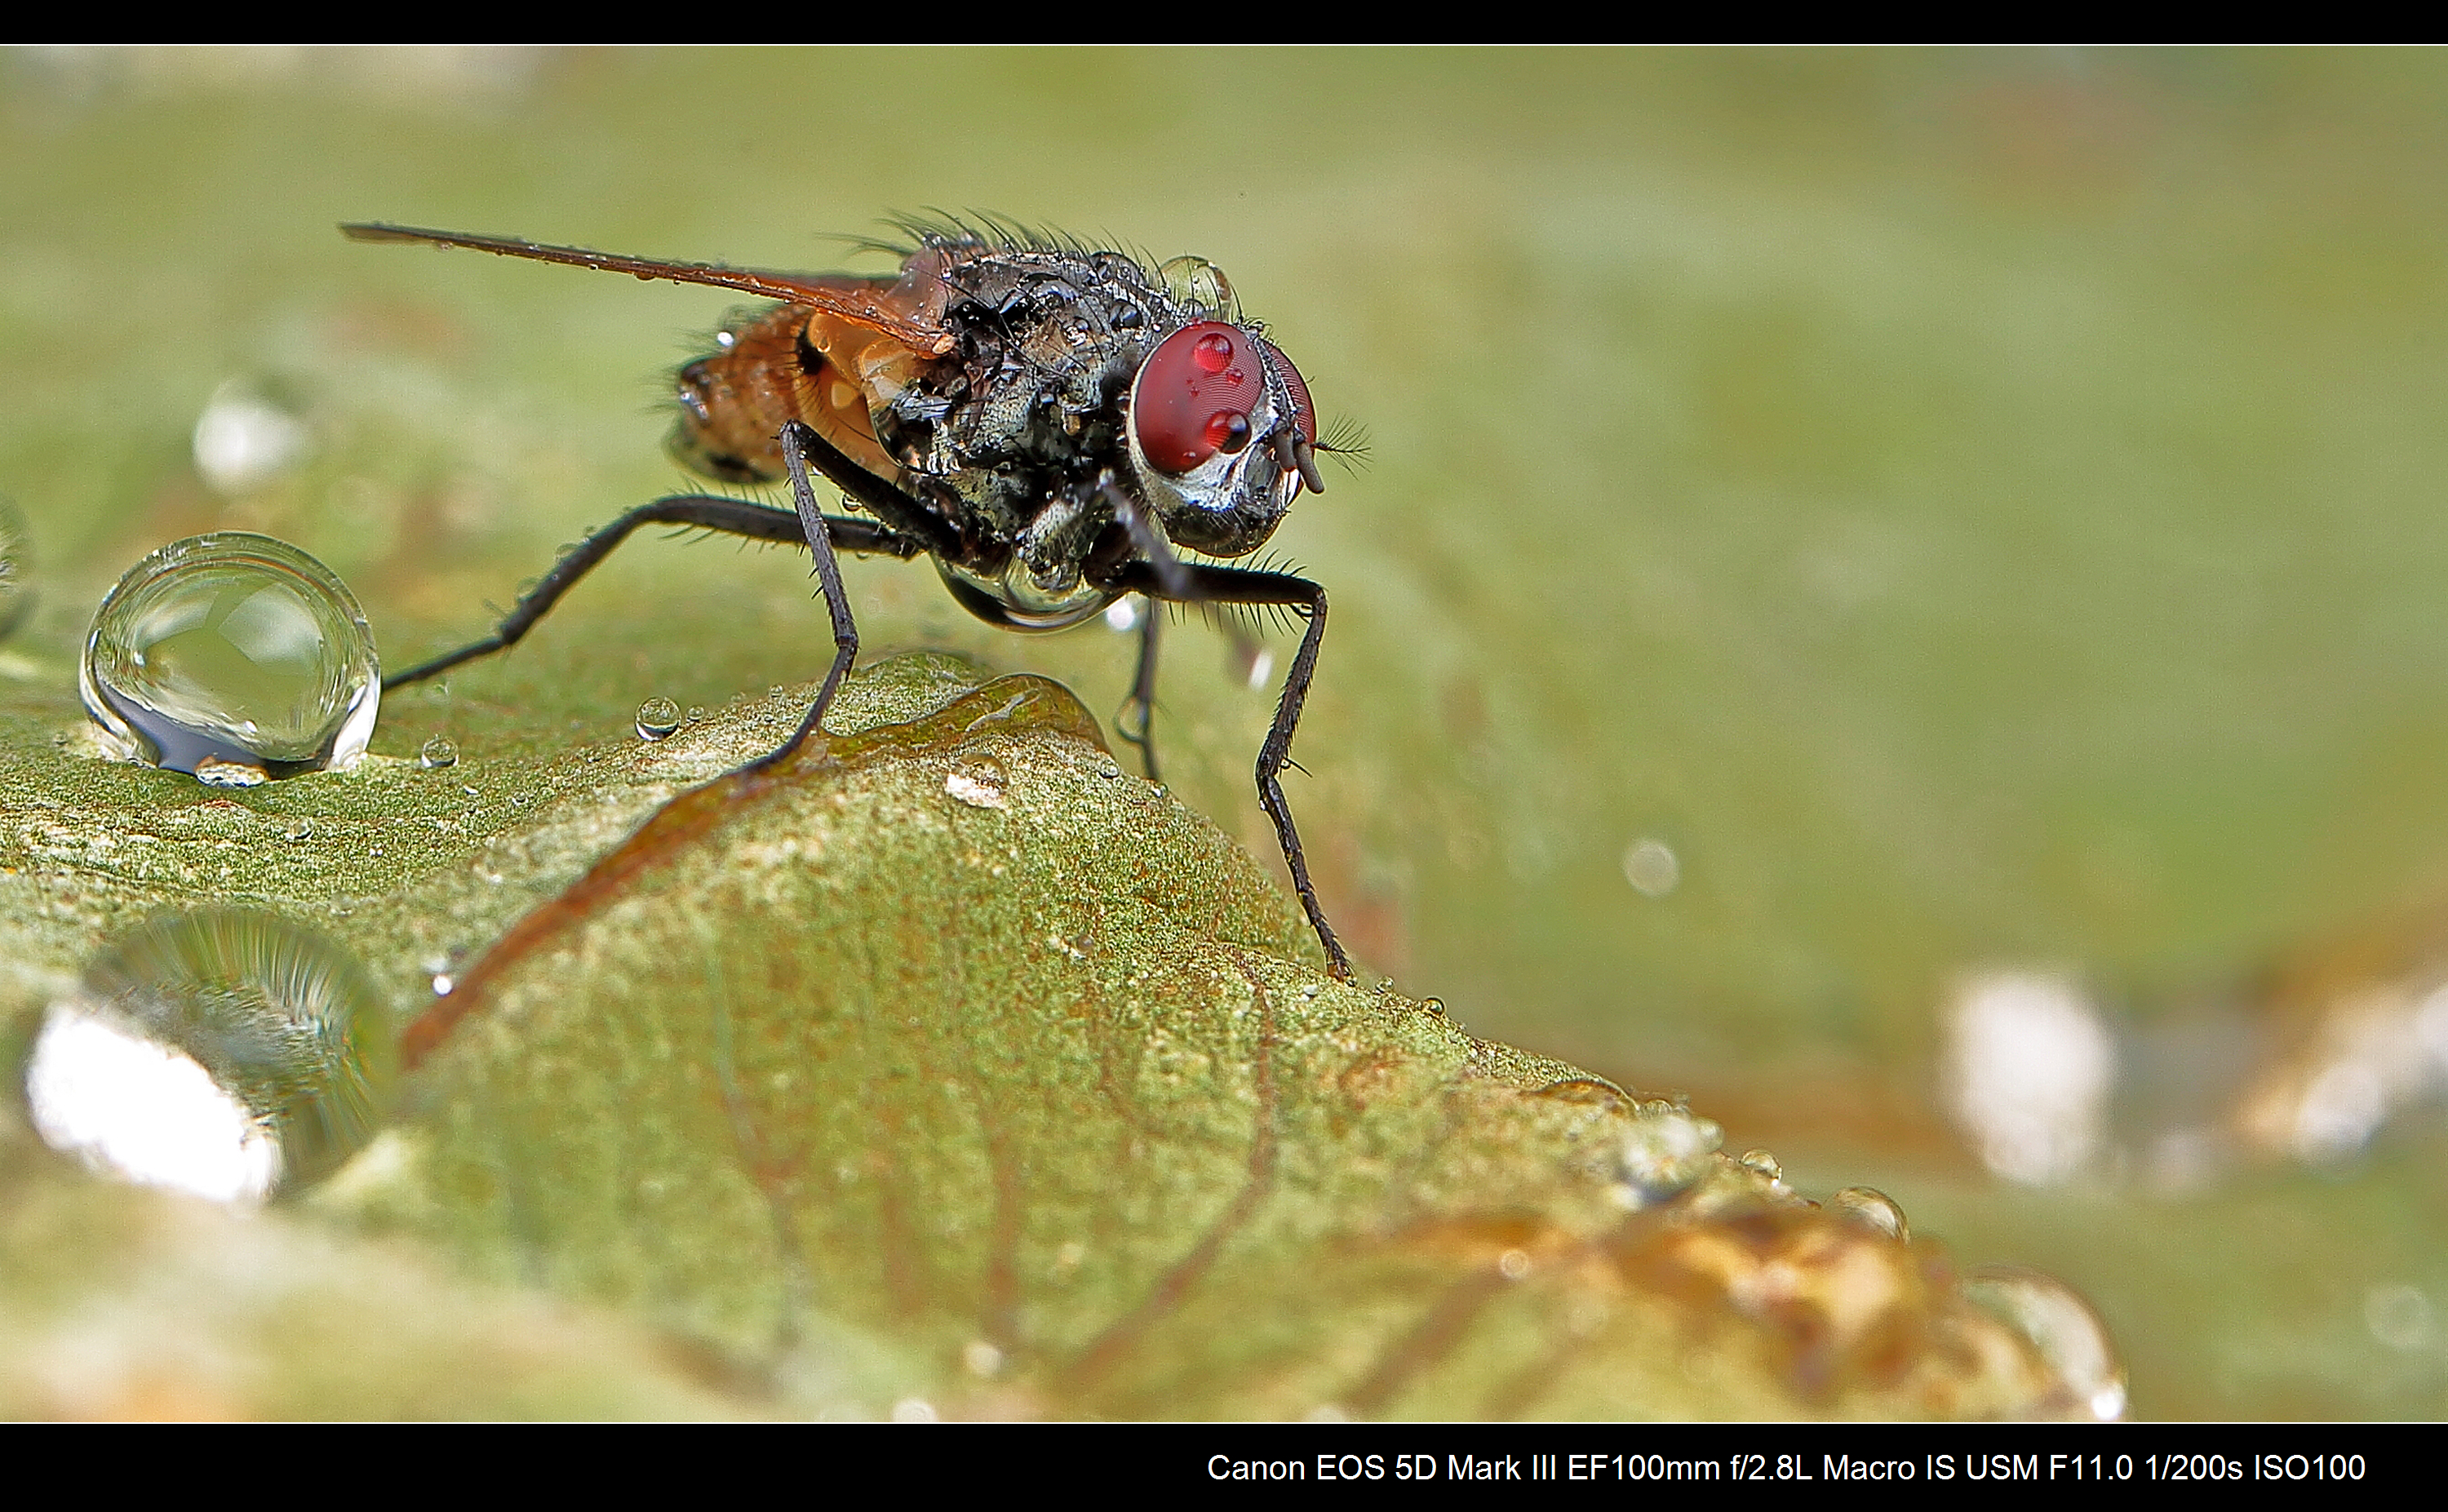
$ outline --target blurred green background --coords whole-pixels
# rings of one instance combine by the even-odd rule
[[[1968,1263],[2024,1260],[2071,1279],[2110,1320],[2142,1416],[2437,1416],[2448,1403],[2441,1330],[2375,1322],[2375,1296],[2448,1298],[2448,1137],[2435,1112],[2395,1121],[2360,1159],[2316,1174],[2273,1162],[2171,1195],[2119,1166],[2042,1193],[1992,1180],[1939,1111],[1939,1007],[1965,971],[2037,966],[2082,980],[2132,1044],[2209,1012],[2248,1043],[2259,972],[2436,892],[2448,875],[2448,58],[2415,52],[287,51],[21,52],[0,60],[0,480],[29,519],[37,609],[0,671],[68,685],[85,617],[118,573],[158,544],[209,527],[262,528],[318,554],[362,597],[393,666],[469,637],[582,528],[684,482],[660,451],[668,373],[721,317],[728,296],[462,254],[346,244],[333,222],[376,219],[771,267],[882,269],[846,244],[889,212],[976,208],[1222,265],[1332,416],[1367,426],[1369,457],[1301,505],[1273,544],[1330,587],[1333,618],[1291,791],[1329,907],[1368,970],[1442,998],[1473,1031],[1576,1059],[1644,1089],[1682,1089],[1808,1191],[1872,1181]],[[406,756],[477,699],[541,743],[620,729],[648,696],[702,705],[820,669],[829,634],[790,555],[647,542],[626,549],[514,656],[387,706],[374,749]],[[1176,789],[1271,856],[1248,775],[1273,695],[1247,688],[1226,639],[1192,622],[1169,638],[1157,732]],[[967,622],[920,564],[850,566],[869,653],[931,644],[1063,678],[1100,710],[1120,702],[1132,642],[1099,626],[1025,641]],[[215,392],[251,392],[301,418],[313,444],[286,475],[225,494],[198,475],[190,435]],[[1627,849],[1647,838],[1673,851],[1675,885],[1652,896],[1628,882]],[[2177,1114],[2127,1090],[2118,1127],[2148,1132]],[[2217,1070],[2160,1077],[2215,1102]]]

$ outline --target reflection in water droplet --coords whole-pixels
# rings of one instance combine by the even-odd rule
[[[358,764],[373,728],[380,699],[380,676],[373,638],[355,600],[338,578],[309,555],[273,537],[226,531],[185,539],[152,552],[124,575],[97,610],[86,641],[79,686],[86,708],[122,756],[232,786]]]
[[[76,993],[53,1005],[26,1071],[25,1089],[30,1120],[48,1143],[124,1177],[227,1200],[300,1188],[335,1169],[373,1136],[383,1114],[392,1070],[392,1035],[377,991],[353,959],[334,944],[278,916],[244,909],[206,909],[148,923],[90,962]]]
[[[1754,1148],[1747,1151],[1739,1157],[1739,1163],[1746,1168],[1772,1180],[1782,1179],[1781,1163],[1773,1153],[1764,1148]]]
[[[12,500],[0,495],[0,637],[6,637],[22,623],[35,598],[29,584],[29,533],[26,521]]]
[[[646,699],[640,705],[636,715],[635,727],[640,738],[649,741],[660,740],[677,732],[682,721],[681,708],[672,699],[657,697]]]
[[[981,758],[966,762],[949,772],[945,780],[946,792],[959,802],[971,807],[1001,810],[1008,807],[1005,793],[1007,775],[1000,764],[989,758]]]
[[[240,788],[258,786],[270,779],[263,767],[252,763],[222,760],[213,756],[207,756],[196,763],[193,775],[206,786]]]
[[[278,1173],[279,1152],[248,1108],[220,1087],[194,1059],[109,1022],[63,1005],[52,1009],[36,1040],[27,1069],[25,1090],[30,1120],[47,1144],[130,1180],[224,1201],[262,1197]]]
[[[1642,1103],[1625,1141],[1618,1170],[1618,1195],[1625,1206],[1637,1209],[1666,1200],[1699,1179],[1709,1170],[1722,1140],[1722,1129],[1714,1122],[1660,1099]]]
[[[1902,1241],[1909,1241],[1910,1232],[1903,1211],[1898,1203],[1879,1190],[1865,1186],[1853,1186],[1840,1190],[1828,1201],[1827,1208],[1844,1217],[1877,1229]]]
[[[420,749],[419,761],[421,767],[428,770],[443,769],[454,766],[459,755],[455,743],[447,737],[437,736],[427,740]]]
[[[1624,853],[1621,864],[1625,877],[1636,890],[1649,897],[1661,897],[1674,890],[1680,880],[1679,861],[1674,852],[1663,842],[1653,838],[1642,838],[1632,844]]]
[[[2121,1418],[2126,1403],[2125,1374],[2103,1325],[2086,1301],[2062,1282],[2041,1273],[2015,1267],[1996,1267],[1977,1272],[1963,1283],[1967,1297],[2023,1334],[2057,1374],[2072,1406],[2100,1422]]]

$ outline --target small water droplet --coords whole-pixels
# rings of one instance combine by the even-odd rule
[[[1674,890],[1680,880],[1679,861],[1674,852],[1661,840],[1643,838],[1629,845],[1620,863],[1626,879],[1636,890],[1649,897],[1662,897]]]
[[[2071,1288],[2048,1274],[2018,1267],[1995,1267],[1977,1272],[1964,1282],[1964,1295],[2021,1333],[2056,1371],[2068,1401],[2063,1404],[2101,1422],[2120,1418],[2127,1403],[2125,1373],[2105,1328],[2088,1303]]]
[[[218,389],[198,419],[191,437],[192,454],[197,470],[214,490],[228,497],[248,493],[281,477],[304,456],[311,436],[299,420],[234,381]]]
[[[1221,268],[1202,258],[1185,255],[1165,261],[1157,272],[1168,297],[1186,309],[1206,314],[1220,314],[1231,310],[1234,292]]]
[[[1121,768],[1118,760],[1110,756],[1106,756],[1100,758],[1097,769],[1100,776],[1108,780],[1118,779],[1121,775]]]
[[[667,698],[657,697],[646,699],[638,708],[635,723],[636,732],[642,740],[651,741],[663,739],[677,732],[682,721],[681,710],[676,701]]]
[[[1446,1010],[1444,1001],[1440,997],[1430,996],[1420,1000],[1419,1005],[1423,1010],[1435,1015],[1444,1016]]]
[[[1666,1200],[1697,1181],[1709,1170],[1723,1139],[1720,1126],[1661,1099],[1642,1103],[1626,1138],[1618,1167],[1618,1193],[1625,1206],[1637,1210]]]
[[[2433,1310],[2428,1296],[2418,1287],[2400,1283],[2371,1286],[2366,1292],[2364,1313],[2367,1330],[2376,1340],[2395,1349],[2413,1352],[2428,1350],[2437,1337]]]
[[[423,743],[419,755],[420,767],[429,770],[444,769],[454,766],[458,759],[458,751],[454,742],[446,737],[437,736]]]
[[[1865,1186],[1853,1186],[1840,1190],[1829,1199],[1828,1208],[1844,1217],[1877,1229],[1901,1241],[1909,1241],[1910,1232],[1904,1213],[1899,1204],[1878,1189]]]
[[[1781,1163],[1773,1153],[1764,1148],[1754,1148],[1744,1153],[1738,1158],[1742,1166],[1773,1181],[1783,1178]]]
[[[989,758],[980,758],[963,763],[947,774],[945,780],[945,791],[959,802],[971,807],[1001,810],[1007,807],[1005,789],[1007,777],[1003,766]]]
[[[81,668],[80,690],[88,713],[123,756],[204,777],[205,763],[255,769],[254,781],[357,765],[374,726],[380,699],[379,665],[364,615],[344,584],[312,556],[274,538],[241,531],[191,537],[156,550],[128,570],[95,612]]]
[[[1374,989],[1376,993],[1382,996],[1390,992],[1395,987],[1395,979],[1390,976],[1386,976],[1379,979]]]
[[[354,961],[335,945],[277,915],[246,909],[203,909],[145,924],[88,964],[77,991],[52,1005],[25,1073],[25,1093],[31,1120],[48,1144],[125,1178],[234,1201],[299,1187],[334,1170],[372,1138],[383,1117],[392,1069],[392,1042],[378,992]]]
[[[686,712],[686,721],[692,724],[703,721],[707,716],[707,710],[702,706],[690,706]]]

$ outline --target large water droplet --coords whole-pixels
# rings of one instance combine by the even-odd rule
[[[1753,1148],[1743,1153],[1738,1158],[1741,1165],[1771,1181],[1781,1180],[1782,1177],[1781,1162],[1773,1153],[1764,1148]]]
[[[1827,1201],[1829,1210],[1850,1220],[1877,1229],[1901,1241],[1909,1241],[1910,1232],[1904,1212],[1895,1200],[1877,1189],[1865,1186],[1851,1186],[1839,1191]]]
[[[29,579],[29,532],[24,517],[12,501],[0,496],[0,638],[19,627],[35,600]]]
[[[458,759],[459,754],[454,742],[444,737],[437,736],[427,740],[420,749],[419,757],[420,766],[427,770],[446,769],[454,766]]]
[[[635,727],[641,738],[648,741],[660,740],[676,733],[682,723],[681,710],[674,699],[659,697],[646,699],[640,705],[636,715]]]
[[[380,678],[374,644],[361,609],[343,583],[314,558],[282,541],[253,533],[226,532],[188,538],[157,550],[130,568],[98,608],[88,635],[80,679],[84,705],[124,756],[232,786],[327,769],[349,771],[361,759],[379,710]]]
[[[112,1175],[228,1200],[296,1189],[334,1170],[372,1138],[382,1118],[392,1075],[392,1037],[377,993],[355,961],[332,943],[277,915],[244,909],[205,909],[146,924],[88,964],[78,991],[53,1005],[26,1070],[25,1088],[30,1120],[48,1143]]]
[[[2101,1422],[2121,1418],[2127,1401],[2125,1375],[2104,1326],[2087,1302],[2068,1286],[2046,1273],[2017,1267],[1996,1267],[1977,1272],[1963,1283],[1967,1297],[2024,1335],[2057,1374],[2068,1399],[2064,1406]]]

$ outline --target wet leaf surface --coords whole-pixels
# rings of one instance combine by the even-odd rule
[[[1430,1005],[1328,979],[1300,912],[1244,851],[1166,793],[1119,770],[1089,714],[1060,684],[911,656],[881,662],[848,683],[825,747],[760,777],[720,775],[779,739],[805,689],[716,709],[668,739],[487,758],[434,771],[397,758],[227,794],[29,738],[0,753],[0,923],[14,968],[18,1056],[41,1007],[99,945],[160,910],[239,904],[299,918],[355,950],[397,1006],[410,1073],[397,1123],[322,1187],[265,1214],[222,1213],[84,1177],[13,1128],[0,1325],[23,1340],[15,1411],[150,1411],[143,1390],[219,1391],[166,1410],[249,1413],[746,1411],[878,1416],[915,1400],[945,1415],[1295,1416],[2011,1415],[2085,1411],[2092,1385],[2061,1378],[2031,1338],[1972,1304],[1941,1251],[1795,1195],[1768,1161],[1727,1158],[1706,1119],[1548,1059],[1476,1039]],[[319,1333],[280,1320],[357,1308],[390,1348],[470,1382],[380,1393],[378,1369],[310,1400],[285,1362]],[[131,1364],[84,1394],[24,1373],[159,1292],[191,1355],[257,1363],[218,1372],[124,1343]],[[231,1254],[277,1250],[274,1301],[241,1305]],[[534,1318],[520,1368],[474,1318]],[[464,1327],[419,1329],[432,1291],[454,1288]],[[61,711],[29,694],[7,713],[23,735]]]

